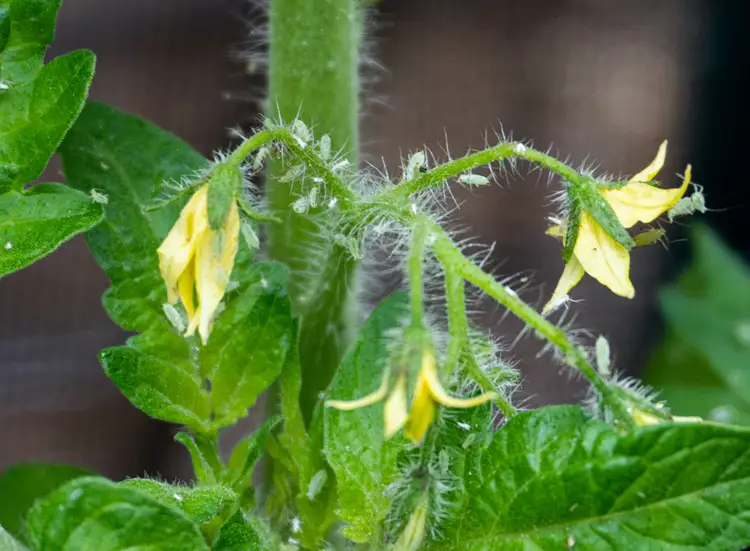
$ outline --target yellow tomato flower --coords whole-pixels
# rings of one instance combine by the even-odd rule
[[[590,214],[584,211],[581,215],[577,238],[572,255],[551,298],[542,311],[546,313],[553,310],[568,299],[568,293],[580,280],[586,272],[616,294],[628,298],[633,298],[635,291],[629,277],[630,263],[629,251],[613,239],[596,221]],[[674,206],[686,192],[691,179],[691,166],[687,165],[682,186],[672,189],[662,189],[648,183],[659,173],[665,161],[667,142],[663,141],[655,158],[646,168],[634,176],[622,188],[600,189],[600,193],[610,206],[624,228],[629,228],[639,222],[649,223]],[[550,228],[549,235],[563,235],[561,228]]]
[[[405,371],[399,372],[394,385],[390,387],[388,371],[379,389],[373,393],[358,400],[350,401],[328,400],[325,405],[342,410],[351,410],[371,405],[386,399],[384,414],[385,437],[390,438],[403,428],[406,436],[416,444],[420,444],[434,419],[437,404],[455,408],[466,408],[478,406],[494,398],[496,393],[490,392],[468,399],[455,398],[448,394],[440,382],[434,355],[429,351],[424,351],[422,357],[422,362],[410,408],[407,408],[407,375]]]
[[[188,321],[186,336],[192,336],[197,329],[204,344],[208,341],[214,316],[226,291],[238,246],[240,222],[237,204],[233,202],[219,231],[209,228],[207,198],[208,187],[204,185],[191,198],[182,210],[179,218],[161,245],[158,250],[160,272],[166,284],[169,304],[173,304],[180,300],[187,311]]]

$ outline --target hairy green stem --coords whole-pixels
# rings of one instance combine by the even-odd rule
[[[319,135],[329,134],[334,151],[341,149],[351,166],[356,167],[358,162],[358,112],[359,96],[358,55],[362,29],[361,4],[359,0],[328,0],[321,2],[306,0],[272,0],[270,6],[269,90],[267,115],[273,120],[291,121],[296,118],[303,120]],[[327,387],[342,356],[353,336],[356,319],[353,300],[356,264],[345,249],[331,245],[312,218],[295,215],[290,207],[299,195],[306,195],[317,185],[308,178],[292,186],[279,180],[289,166],[278,159],[270,165],[267,193],[270,209],[281,221],[269,227],[269,251],[272,258],[286,264],[291,270],[289,291],[297,314],[301,316],[300,357],[302,369],[302,410],[308,422],[319,394]]]
[[[411,310],[412,325],[419,327],[423,327],[424,309],[424,292],[423,277],[425,250],[425,243],[427,238],[428,232],[426,220],[421,218],[417,218],[412,228],[412,241],[407,259]]]
[[[447,179],[466,173],[475,168],[508,158],[516,158],[526,160],[539,165],[559,175],[569,181],[578,181],[581,177],[575,170],[553,157],[518,142],[506,142],[448,162],[437,166],[415,178],[405,181],[396,187],[384,191],[373,200],[377,202],[397,198],[409,197],[416,193],[435,187],[443,186]]]

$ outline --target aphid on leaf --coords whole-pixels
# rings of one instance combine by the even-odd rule
[[[105,194],[93,188],[90,191],[90,195],[93,202],[104,205],[108,205],[108,196]]]

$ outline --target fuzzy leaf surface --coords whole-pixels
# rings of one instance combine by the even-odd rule
[[[337,513],[348,525],[344,530],[344,535],[357,542],[369,542],[378,537],[390,503],[384,492],[398,475],[397,458],[406,445],[401,435],[386,441],[384,437],[383,403],[349,411],[342,411],[326,407],[324,416],[326,458],[336,475],[339,499]],[[375,309],[359,332],[357,339],[345,356],[329,388],[329,397],[338,400],[351,400],[360,398],[378,389],[388,363],[389,354],[387,336],[393,330],[401,326],[406,312],[406,297],[399,293],[385,300]]]
[[[201,525],[209,521],[221,513],[224,508],[236,501],[237,496],[231,489],[221,486],[204,486],[192,487],[175,485],[148,479],[130,479],[120,483],[121,486],[134,489],[145,494],[163,504],[181,510],[194,524]]]
[[[197,526],[179,510],[162,504],[141,492],[100,478],[78,478],[66,484],[35,504],[29,513],[28,524],[30,538],[36,551],[208,551],[207,546]]]
[[[579,407],[553,406],[517,415],[496,433],[489,446],[470,448],[459,474],[466,492],[458,494],[452,516],[441,526],[443,538],[426,546],[430,550],[478,551],[535,549],[540,550],[674,550],[699,549],[735,551],[750,543],[750,430],[710,424],[663,424],[646,427],[623,436],[608,425],[592,419]]]

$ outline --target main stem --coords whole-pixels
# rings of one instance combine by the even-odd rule
[[[334,151],[341,150],[352,166],[358,166],[358,106],[359,98],[358,55],[362,23],[359,0],[272,0],[270,8],[269,91],[267,114],[270,118],[291,121],[298,117],[313,128],[316,135],[329,134]],[[278,180],[285,170],[283,162],[276,160],[269,168],[267,193],[270,209],[281,221],[269,227],[269,251],[272,258],[286,264],[291,270],[289,290],[296,312],[301,317],[300,352],[302,375],[301,408],[308,422],[320,392],[326,388],[345,350],[352,338],[355,321],[352,295],[355,287],[356,263],[345,249],[328,243],[311,217],[295,216],[290,205],[298,196],[309,193],[313,186],[310,180],[291,185]]]

